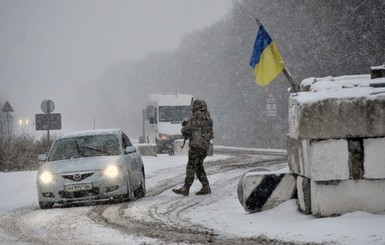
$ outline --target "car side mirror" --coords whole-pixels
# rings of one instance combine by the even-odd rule
[[[135,147],[133,146],[128,146],[127,148],[126,146],[125,152],[126,154],[135,153],[137,151]]]
[[[38,157],[38,161],[41,161],[42,162],[47,160],[47,155],[45,154],[39,154]]]

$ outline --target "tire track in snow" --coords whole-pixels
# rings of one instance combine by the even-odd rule
[[[217,202],[220,198],[217,191],[226,187],[227,181],[221,181],[216,177],[223,174],[233,182],[249,169],[268,165],[272,167],[285,161],[284,157],[280,152],[273,157],[270,153],[262,156],[254,152],[241,152],[221,150],[221,154],[233,155],[233,158],[212,162],[205,163],[205,167],[213,188],[213,194],[204,196],[195,196],[193,192],[189,197],[177,196],[171,192],[172,188],[180,186],[184,179],[185,167],[173,168],[172,172],[163,170],[156,173],[167,177],[148,189],[147,197],[130,202],[107,205],[101,205],[48,210],[41,210],[35,205],[22,208],[6,216],[0,218],[0,228],[7,232],[6,240],[18,245],[31,244],[41,245],[50,244],[100,244],[107,241],[104,236],[111,237],[111,244],[132,242],[146,244],[178,244],[182,243],[219,244],[267,244],[272,241],[263,237],[255,238],[232,238],[226,237],[213,230],[196,223],[191,222],[185,215],[197,207]],[[98,233],[88,234],[90,230]],[[279,243],[273,241],[277,244],[291,244],[289,243]],[[193,183],[199,185],[198,181]]]
[[[90,211],[88,215],[96,221],[103,221],[105,226],[110,226],[133,235],[150,237],[159,240],[168,244],[171,243],[232,244],[241,242],[243,244],[258,244],[267,240],[264,238],[236,238],[222,237],[213,230],[205,227],[203,225],[192,223],[189,219],[184,217],[185,213],[200,205],[207,205],[217,202],[221,197],[214,193],[222,188],[226,188],[229,182],[235,182],[244,174],[245,170],[267,165],[272,166],[278,166],[286,160],[279,155],[274,161],[269,155],[269,161],[258,156],[240,154],[235,158],[205,164],[206,171],[209,177],[220,174],[231,175],[226,181],[211,181],[212,190],[216,190],[211,195],[195,196],[192,192],[189,197],[178,196],[170,191],[174,186],[181,185],[184,178],[184,173],[181,178],[180,173],[170,177],[160,185],[148,191],[149,195],[144,198],[131,203],[113,207],[96,208]],[[102,220],[95,219],[96,216],[103,217]]]

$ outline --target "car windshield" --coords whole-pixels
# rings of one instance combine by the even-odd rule
[[[51,161],[80,158],[87,157],[99,156],[118,155],[120,154],[119,141],[115,135],[92,135],[90,136],[83,136],[68,138],[60,139],[56,141],[52,149],[48,160]]]
[[[159,121],[161,122],[165,122],[180,123],[185,119],[187,119],[189,113],[190,107],[191,106],[160,106],[159,109]]]

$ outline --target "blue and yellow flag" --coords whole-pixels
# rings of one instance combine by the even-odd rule
[[[282,72],[285,67],[284,63],[280,54],[274,42],[264,28],[262,24],[260,24],[254,47],[252,56],[250,60],[250,66],[254,69],[254,73],[256,76],[256,83],[262,86],[266,86],[273,80]]]

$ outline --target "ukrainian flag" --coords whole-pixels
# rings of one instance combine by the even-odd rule
[[[264,28],[261,23],[259,29],[255,42],[252,56],[250,60],[250,66],[254,69],[254,73],[256,76],[256,83],[262,86],[266,86],[273,80],[282,72],[285,67],[284,63],[280,54],[274,42]]]

